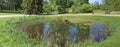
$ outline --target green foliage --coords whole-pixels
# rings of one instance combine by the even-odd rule
[[[21,8],[21,6],[22,0],[6,0],[5,4],[7,9],[10,10],[20,10]]]
[[[1,0],[0,3],[0,10],[2,10],[5,4],[4,5],[5,1],[3,0]]]
[[[43,12],[47,14],[50,14],[52,12],[52,8],[51,5],[50,5],[46,3],[46,4],[43,5]]]
[[[42,13],[43,9],[42,10],[43,5],[42,2],[44,1],[40,0],[28,0],[30,1],[26,0],[23,0],[22,6],[23,8],[24,13],[27,14],[38,14]]]
[[[71,7],[73,5],[73,1],[67,0],[59,0],[55,1],[57,2],[56,6],[57,5],[56,7],[58,8],[58,12],[61,13],[66,13],[67,12],[66,9]]]
[[[120,0],[114,0],[114,7],[115,11],[120,11],[120,8],[119,10],[120,6]]]
[[[102,7],[106,10],[113,11],[120,11],[119,7],[120,9],[120,0],[104,0],[104,5],[103,3],[104,7]]]
[[[79,5],[74,5],[66,11],[68,11],[68,13],[92,13],[94,9],[92,5],[88,4],[83,4]]]
[[[93,12],[93,7],[89,4],[83,4],[80,9],[80,12],[83,13],[89,13]]]
[[[88,1],[90,0],[81,0],[82,3],[84,3],[88,4],[89,2]]]
[[[75,13],[80,13],[80,7],[78,6],[73,5],[72,7],[68,9],[68,13],[72,13],[70,14]]]
[[[70,8],[68,9],[68,13],[73,14],[74,13],[74,9]]]
[[[72,2],[73,2],[71,7],[67,9],[67,12],[70,13],[82,13],[80,12],[81,10],[81,6],[82,8],[83,4],[89,4],[88,1],[89,0],[72,0]]]
[[[103,4],[101,4],[97,1],[94,1],[96,2],[92,5],[95,11],[96,10],[102,10],[103,8]]]
[[[61,14],[64,13],[68,13],[66,12],[71,13],[81,13],[79,11],[82,4],[87,3],[85,4],[89,4],[88,1],[89,0],[28,0],[30,1],[26,0],[1,0],[0,3],[0,4],[4,4],[2,5],[0,5],[1,7],[0,8],[4,8],[10,10],[24,10],[22,11],[26,14],[46,14],[44,13],[49,14],[54,12],[57,13]],[[76,6],[76,11],[75,9]]]
[[[65,12],[65,10],[61,7],[63,6],[57,5],[56,4],[55,11],[60,14]]]

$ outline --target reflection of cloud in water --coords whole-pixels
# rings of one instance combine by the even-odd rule
[[[89,37],[91,40],[99,42],[100,41],[105,39],[106,37],[104,26],[104,25],[99,23],[95,23],[95,24],[90,25],[90,33]]]

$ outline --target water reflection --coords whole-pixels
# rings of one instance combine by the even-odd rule
[[[70,31],[70,41],[73,42],[77,39],[76,38],[77,28],[75,26],[71,26]]]
[[[43,40],[46,41],[48,37],[47,34],[50,27],[49,22],[46,22],[43,29]]]
[[[36,25],[38,24],[34,24],[30,26],[29,26],[26,28],[24,26],[20,26],[19,24],[18,28],[19,26],[19,30],[23,31],[25,29],[23,28],[27,29],[25,31],[30,34],[31,37],[32,35],[32,38],[36,38],[37,37],[37,33],[42,35],[39,35],[41,40],[42,38],[44,41],[49,40],[53,40],[53,42],[56,41],[54,42],[59,42],[59,44],[61,40],[61,42],[65,40],[62,39],[66,39],[65,42],[66,40],[73,43],[76,42],[81,41],[81,42],[89,38],[90,40],[99,42],[105,39],[106,39],[108,32],[105,32],[108,30],[105,30],[105,28],[104,24],[98,23],[92,23],[91,25],[87,24],[89,25],[82,25],[82,24],[75,26],[76,24],[71,23],[73,22],[68,22],[67,19],[64,24],[65,24],[65,25],[64,29],[62,24],[58,24],[57,22],[57,24],[53,24],[53,26],[51,23],[47,22],[46,21],[43,26],[43,23]],[[66,31],[68,32],[63,32]],[[48,33],[49,31],[49,35]]]
[[[100,42],[100,41],[105,39],[106,38],[106,34],[104,29],[104,25],[99,23],[93,23],[95,24],[91,24],[90,27],[90,33],[89,38],[90,40]]]

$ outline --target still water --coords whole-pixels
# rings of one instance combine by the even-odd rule
[[[106,39],[106,35],[104,27],[104,25],[99,23],[94,23],[89,26],[90,30],[89,37],[90,40],[100,42],[102,40]]]
[[[49,22],[47,22],[44,24],[43,33],[43,39],[45,42],[48,38],[47,34],[49,30],[50,27]]]

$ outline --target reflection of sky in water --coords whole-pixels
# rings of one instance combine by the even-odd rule
[[[90,40],[100,42],[100,41],[105,39],[106,37],[105,30],[104,29],[104,25],[99,23],[94,23],[93,25],[92,23],[89,27],[90,29],[89,38]],[[69,38],[71,42],[74,42],[76,40],[77,28],[76,26],[72,25],[70,25],[71,27],[69,31]],[[43,34],[43,39],[45,42],[48,38],[47,33],[50,28],[50,26],[48,22],[47,21],[44,25]]]
[[[89,38],[93,40],[94,41],[98,41],[98,42],[106,38],[104,30],[104,26],[101,24],[99,23],[97,24],[98,23],[90,25],[90,33]]]
[[[43,33],[43,37],[44,41],[46,41],[48,37],[47,38],[47,33],[50,27],[48,22],[46,22],[44,26]]]
[[[74,26],[72,26],[70,30],[70,40],[72,43],[75,39],[76,34],[77,32],[77,28]]]

